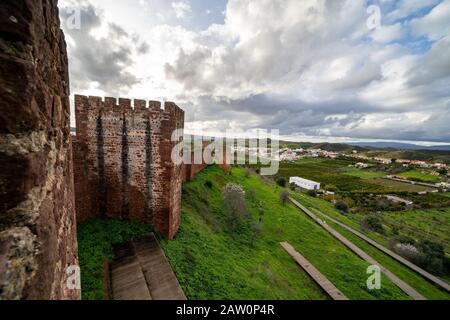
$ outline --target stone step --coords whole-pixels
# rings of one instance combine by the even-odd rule
[[[186,300],[184,293],[180,286],[176,277],[157,240],[153,234],[148,234],[141,239],[131,242],[127,242],[115,247],[115,253],[116,257],[111,265],[112,295],[114,300]]]
[[[147,284],[147,283],[137,256],[134,251],[133,244],[129,242],[116,247],[115,249],[116,255],[116,259],[111,263],[112,295],[114,300],[152,300]]]

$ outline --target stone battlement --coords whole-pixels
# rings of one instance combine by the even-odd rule
[[[184,111],[172,102],[166,102],[163,110],[160,102],[139,100],[109,98],[91,97],[75,95],[75,106],[77,135],[74,141],[74,162],[77,217],[79,222],[87,219],[99,217],[119,217],[153,225],[154,230],[172,239],[179,227],[181,204],[182,165],[174,165],[171,158],[172,150],[178,142],[172,140],[173,132],[184,128]]]
[[[159,101],[149,101],[138,99],[134,99],[107,97],[104,98],[95,96],[89,96],[75,95],[75,101],[78,101],[78,105],[80,107],[82,103],[84,108],[96,110],[111,111],[119,112],[126,111],[144,111],[162,113],[175,115],[184,113],[185,112],[174,103],[168,101],[163,104]]]

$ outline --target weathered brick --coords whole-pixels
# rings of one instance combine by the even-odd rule
[[[75,102],[77,129],[77,135],[74,141],[74,162],[77,216],[78,222],[97,217],[117,217],[134,220],[144,223],[152,224],[155,230],[168,238],[173,238],[179,228],[181,204],[181,186],[182,182],[181,165],[174,166],[171,157],[172,150],[177,142],[171,140],[173,131],[184,128],[184,111],[172,103],[166,103],[164,111],[159,103],[151,101],[147,103],[141,100],[135,100],[132,108],[130,99],[119,99],[119,104],[115,98],[106,98],[75,96]]]
[[[0,197],[0,299],[80,299],[80,290],[70,290],[67,286],[66,268],[78,264],[71,147],[69,135],[69,84],[66,46],[60,25],[56,0],[1,0],[0,5]]]

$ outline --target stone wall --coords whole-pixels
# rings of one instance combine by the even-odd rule
[[[1,0],[0,5],[0,190],[0,299],[79,299],[80,293],[76,290],[69,290],[66,284],[66,267],[78,264],[74,202],[72,166],[69,120],[69,90],[68,65],[65,40],[60,27],[56,0]]]
[[[167,101],[163,110],[159,102],[135,100],[123,99],[88,97],[76,95],[75,100],[77,135],[73,140],[74,148],[76,202],[78,222],[98,217],[107,218],[115,217],[134,220],[153,225],[155,230],[170,239],[174,237],[180,225],[182,166],[173,164],[171,157],[172,151],[177,142],[172,141],[172,135],[175,130],[184,128],[184,111],[174,104]]]
[[[194,180],[196,175],[206,169],[210,165],[205,162],[205,155],[204,157],[205,150],[208,155],[215,152],[214,150],[221,147],[219,145],[215,145],[214,142],[204,141],[202,147],[202,152],[201,163],[195,163],[201,161],[196,161],[196,154],[195,150],[191,152],[190,159],[190,163],[184,164],[182,171],[183,182],[190,182]],[[231,164],[228,163],[228,159],[232,159],[231,152],[224,144],[223,148],[222,159],[218,159],[219,163],[216,165],[220,168],[226,173],[229,173],[231,170]]]

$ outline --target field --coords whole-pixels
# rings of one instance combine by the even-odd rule
[[[364,170],[356,168],[352,168],[346,167],[348,168],[341,169],[341,172],[346,175],[356,177],[365,180],[380,178],[384,176],[385,176],[385,174],[380,172],[369,170],[371,169],[364,169]]]
[[[439,176],[435,176],[428,173],[424,172],[421,170],[412,170],[399,174],[399,176],[412,180],[429,183],[437,183],[441,180]]]
[[[343,175],[341,170],[347,170],[349,165],[354,163],[353,161],[324,159],[317,159],[308,158],[293,162],[284,162],[280,163],[280,169],[276,177],[282,177],[287,178],[294,176],[298,176],[322,183],[322,187],[335,187],[340,191],[349,192],[354,190],[358,190],[362,192],[382,192],[383,189],[373,184],[368,183],[364,180],[354,175]]]
[[[384,190],[384,193],[397,192],[428,192],[433,191],[433,188],[407,183],[380,178],[376,178],[378,179],[367,180],[367,183],[375,185],[376,185],[383,188],[381,189]]]
[[[170,261],[187,296],[191,299],[327,299],[320,289],[294,262],[292,258],[282,249],[279,243],[287,240],[351,299],[406,299],[409,298],[387,279],[383,279],[383,289],[379,291],[369,291],[365,285],[368,264],[357,257],[325,231],[290,205],[283,206],[279,199],[280,188],[273,185],[267,185],[257,176],[245,177],[244,170],[234,168],[232,176],[224,176],[221,170],[211,167],[196,177],[195,181],[186,185],[184,189],[182,222],[180,231],[175,241],[162,241],[162,245]],[[260,213],[260,207],[264,210],[262,233],[255,238],[251,229],[243,228],[238,232],[230,230],[226,222],[227,216],[223,208],[222,191],[225,184],[230,182],[236,183],[244,187],[248,195],[251,188],[256,194],[255,199],[247,199],[252,215],[256,220]],[[207,188],[208,181],[212,183],[212,189]]]
[[[283,177],[288,179],[293,176],[298,176],[315,181],[320,182],[323,188],[332,188],[339,192],[381,193],[402,192],[414,192],[431,191],[431,188],[393,181],[387,180],[382,178],[386,173],[365,169],[349,168],[349,165],[354,164],[355,161],[347,160],[340,160],[307,158],[294,162],[282,162],[277,177]]]

